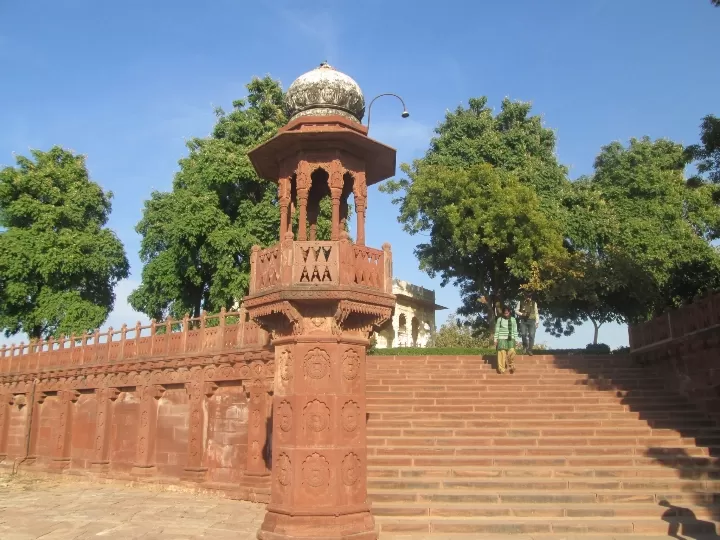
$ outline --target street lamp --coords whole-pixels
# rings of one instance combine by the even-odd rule
[[[371,100],[368,106],[368,114],[367,127],[369,132],[371,113],[371,109],[374,102],[379,98],[385,96],[392,96],[397,98],[401,102],[403,107],[402,118],[406,118],[410,116],[410,113],[408,112],[404,102],[402,98],[396,94],[392,93],[384,93],[378,95]]]

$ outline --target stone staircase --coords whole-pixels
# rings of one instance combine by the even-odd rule
[[[382,539],[425,538],[619,539],[624,538],[716,538],[715,520],[720,520],[720,501],[715,501],[720,485],[720,466],[713,457],[720,448],[720,430],[682,397],[666,390],[662,380],[625,357],[566,357],[534,356],[518,357],[516,374],[496,375],[491,360],[478,357],[369,357],[367,378],[368,442],[368,492]]]

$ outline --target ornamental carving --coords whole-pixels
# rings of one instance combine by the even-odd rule
[[[278,408],[279,428],[284,432],[289,432],[292,428],[293,421],[292,416],[292,408],[291,404],[287,400],[283,400],[280,404]]]
[[[353,432],[357,430],[360,420],[360,406],[354,401],[347,401],[343,407],[341,412],[342,424],[344,430],[348,432]]]
[[[355,485],[360,478],[362,470],[362,465],[360,459],[356,454],[351,452],[343,458],[342,467],[342,480],[344,485],[349,486]]]
[[[280,350],[279,367],[280,378],[285,381],[289,381],[292,377],[293,365],[293,361],[292,354],[289,348],[284,348]]]
[[[330,366],[330,358],[328,353],[319,347],[317,347],[312,349],[306,354],[304,362],[304,369],[305,377],[310,379],[319,380],[324,378],[328,374]]]
[[[304,422],[307,430],[311,432],[318,433],[325,431],[329,428],[330,418],[330,410],[326,404],[316,399],[305,406],[304,413]]]
[[[278,459],[276,463],[277,467],[277,474],[278,480],[281,485],[286,486],[290,485],[291,481],[292,474],[291,467],[291,462],[289,457],[286,453],[281,453],[278,457]]]
[[[344,378],[349,381],[356,379],[360,370],[360,358],[358,352],[353,349],[347,349],[343,355],[342,372]]]
[[[329,463],[325,457],[316,452],[306,458],[302,467],[303,483],[311,488],[316,489],[329,486],[330,470]]]

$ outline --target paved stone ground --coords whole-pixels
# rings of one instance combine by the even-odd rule
[[[207,538],[218,540],[253,540],[264,516],[264,505],[178,492],[158,491],[142,487],[127,487],[119,485],[34,479],[29,477],[0,475],[0,540],[113,540],[117,539],[176,540]]]

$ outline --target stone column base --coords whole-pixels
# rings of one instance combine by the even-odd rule
[[[70,463],[70,458],[53,458],[49,465],[49,470],[63,470],[69,467]]]
[[[131,474],[139,476],[152,476],[156,474],[158,469],[153,465],[144,466],[138,465],[134,465],[131,470]]]
[[[185,467],[183,474],[183,478],[187,480],[195,481],[199,482],[205,480],[205,476],[208,469],[207,467]]]
[[[367,511],[352,514],[340,515],[331,514],[327,515],[290,515],[278,513],[268,510],[265,516],[263,524],[257,534],[258,540],[282,540],[309,539],[316,540],[378,540],[378,535],[372,515]]]
[[[99,472],[106,472],[109,470],[110,466],[110,461],[94,461],[96,462],[91,462],[91,463],[90,467],[92,471]]]

